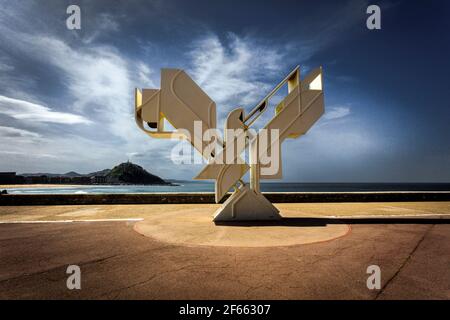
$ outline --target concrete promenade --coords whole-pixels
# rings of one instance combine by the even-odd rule
[[[286,219],[278,224],[254,224],[215,226],[209,220],[218,204],[134,205],[0,206],[0,299],[133,299],[400,299],[450,299],[450,202],[435,202],[345,203],[298,203],[276,204]],[[82,273],[82,290],[68,290],[66,286],[66,267],[73,264],[79,265]],[[369,290],[366,285],[368,265],[380,265],[382,285],[381,290]],[[163,216],[173,220],[174,224],[164,223]],[[314,238],[321,234],[322,239]]]

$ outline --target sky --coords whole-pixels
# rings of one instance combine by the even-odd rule
[[[450,182],[450,2],[446,1],[281,1],[174,1],[8,1],[0,0],[0,171],[64,173],[70,171],[86,173],[104,169],[129,160],[164,178],[193,179],[202,165],[177,165],[171,161],[171,150],[177,142],[150,138],[138,129],[134,120],[134,88],[159,88],[160,68],[183,68],[217,104],[218,125],[221,129],[227,113],[239,106],[249,111],[296,65],[300,65],[302,74],[322,65],[324,76],[325,114],[303,137],[286,140],[282,147],[284,182]],[[66,27],[67,7],[76,3],[81,9],[81,30],[70,30]],[[366,7],[376,3],[381,9],[381,30],[368,30]]]

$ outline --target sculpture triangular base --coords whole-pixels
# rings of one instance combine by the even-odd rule
[[[231,221],[241,221],[264,220],[278,220],[282,218],[279,213],[279,210],[270,203],[262,194],[251,189],[246,185],[240,188],[230,196],[216,212],[214,216],[214,222]]]

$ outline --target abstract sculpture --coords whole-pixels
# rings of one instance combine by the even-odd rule
[[[135,91],[135,117],[138,127],[153,138],[185,139],[207,160],[207,164],[195,178],[199,180],[215,179],[215,199],[218,204],[233,187],[234,191],[214,215],[214,221],[275,220],[281,218],[278,210],[260,192],[259,183],[261,179],[280,179],[282,175],[280,144],[287,138],[296,138],[305,133],[320,117],[324,111],[324,103],[322,83],[322,69],[318,68],[309,73],[304,79],[300,81],[300,70],[297,66],[263,99],[255,107],[250,113],[246,114],[243,108],[237,108],[230,112],[226,120],[223,141],[216,133],[216,104],[183,70],[173,69],[161,69],[161,89],[144,89]],[[286,83],[288,93],[275,108],[275,116],[257,133],[251,126],[268,108],[270,101]],[[163,126],[166,119],[176,130],[167,132]],[[267,154],[276,156],[276,164],[266,162]],[[244,183],[242,178],[250,169],[250,184]],[[250,151],[248,164],[241,156],[246,150]]]

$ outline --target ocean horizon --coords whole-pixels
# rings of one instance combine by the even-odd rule
[[[30,185],[30,187],[12,188],[6,188],[9,194],[116,194],[139,193],[185,193],[214,192],[214,183],[202,181],[172,181],[177,185],[81,185],[77,186],[71,185],[49,186],[41,187]],[[271,183],[261,183],[261,190],[264,192],[365,192],[388,191],[450,191],[450,183],[307,183],[285,182],[275,182]]]

